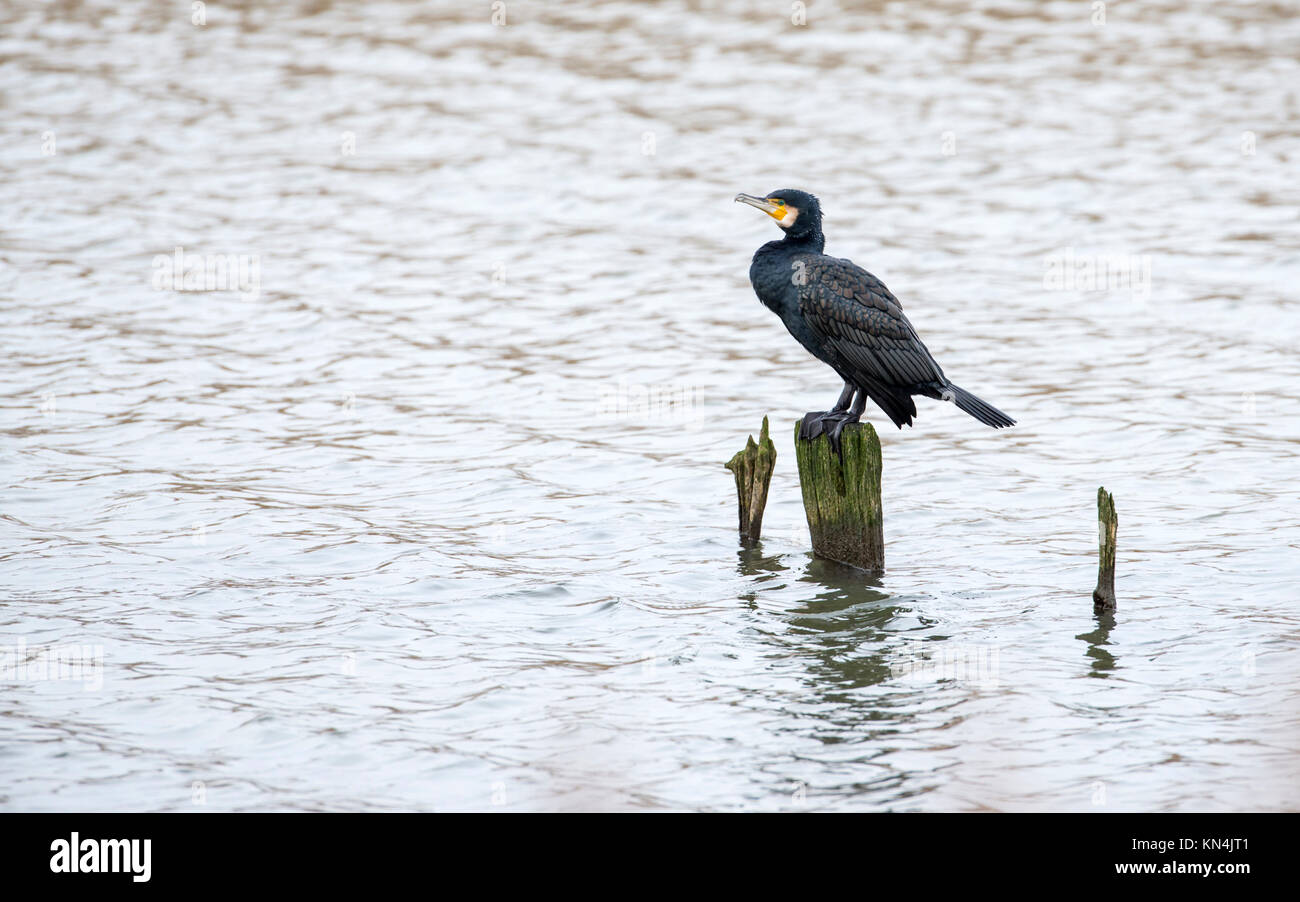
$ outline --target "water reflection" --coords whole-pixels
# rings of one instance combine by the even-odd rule
[[[51,681],[7,691],[0,806],[192,810],[191,781],[210,785],[207,809],[478,807],[548,808],[575,792],[599,805],[721,809],[782,804],[793,781],[835,808],[1055,806],[1086,797],[1101,759],[1113,797],[1147,808],[1253,804],[1300,805],[1293,668],[1280,653],[1294,643],[1300,421],[1295,212],[1300,139],[1285,78],[1300,43],[1300,19],[1267,4],[1149,3],[1093,32],[1073,4],[831,4],[794,30],[776,7],[726,0],[668,13],[643,3],[513,4],[501,28],[479,4],[287,0],[193,25],[188,5],[159,4],[146,22],[131,3],[2,4],[0,303],[4,581],[0,647],[103,644],[104,686],[98,693]],[[890,568],[882,580],[808,557],[789,429],[777,429],[768,539],[733,559],[734,483],[718,465],[766,412],[787,422],[824,401],[830,377],[755,300],[746,275],[753,249],[777,234],[730,203],[735,192],[785,184],[821,195],[833,252],[864,264],[891,287],[950,375],[1018,417],[1021,427],[994,437],[945,405],[923,404],[915,429],[883,431]],[[1095,485],[1114,486],[1135,536],[1121,623],[1085,620],[1064,579],[1077,538],[1091,540]],[[155,289],[151,261],[178,248],[205,255],[258,255],[261,295]],[[1046,288],[1044,265],[1067,248],[1082,262],[1152,255],[1150,291]],[[1001,651],[1002,681],[977,680],[985,649]],[[1172,745],[1184,760],[1152,771]],[[1198,599],[1168,618],[1168,598]],[[889,660],[918,667],[891,678]]]
[[[786,572],[789,568],[783,563],[779,554],[765,552],[762,539],[754,540],[742,538],[737,554],[738,562],[738,572],[744,577],[764,577],[765,575]],[[752,600],[752,593],[741,596]]]
[[[812,597],[792,610],[788,616],[791,636],[800,638],[801,653],[809,659],[809,674],[826,701],[853,704],[853,697],[845,693],[884,682],[891,676],[889,649],[889,627],[900,609],[889,602],[890,596],[880,589],[879,578],[840,564],[813,558],[799,581],[817,586]],[[878,715],[872,710],[860,713],[868,719],[877,719]]]
[[[801,568],[791,568],[777,555],[764,553],[760,544],[739,549],[739,573],[752,579],[753,591],[742,593],[740,599],[752,605],[763,590],[765,581],[777,574],[798,574],[794,583],[809,587],[798,593],[801,600],[782,615],[787,628],[773,637],[784,649],[809,659],[809,673],[815,677],[819,692],[835,691],[825,699],[843,702],[846,698],[838,693],[884,682],[891,674],[885,651],[889,637],[888,628],[899,608],[888,603],[890,596],[882,588],[881,576],[808,554]]]
[[[1095,630],[1075,637],[1088,643],[1086,654],[1092,661],[1089,676],[1104,678],[1117,668],[1114,656],[1106,649],[1110,644],[1110,634],[1116,623],[1113,611],[1096,614],[1097,626]]]

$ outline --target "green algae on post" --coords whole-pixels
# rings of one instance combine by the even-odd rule
[[[764,416],[759,442],[755,443],[752,435],[748,437],[745,448],[735,454],[725,466],[732,471],[735,477],[738,500],[740,534],[746,539],[756,541],[761,537],[762,520],[776,457],[775,447],[769,436],[768,418]]]
[[[881,478],[882,458],[878,435],[870,422],[847,425],[840,436],[842,455],[836,454],[825,434],[811,440],[800,440],[799,434],[800,421],[796,421],[795,444],[802,495],[815,554],[869,571],[884,570],[884,550]]]
[[[1105,491],[1104,487],[1099,487],[1097,495],[1099,550],[1099,569],[1097,586],[1093,594],[1095,612],[1113,611],[1116,607],[1116,601],[1114,587],[1115,561],[1117,537],[1117,515],[1114,504],[1113,495]]]

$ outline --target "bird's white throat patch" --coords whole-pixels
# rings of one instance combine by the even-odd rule
[[[787,206],[785,215],[777,221],[781,227],[788,228],[792,226],[796,220],[800,211],[796,208]]]

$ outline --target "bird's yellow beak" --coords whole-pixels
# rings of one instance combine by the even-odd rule
[[[784,201],[774,198],[766,199],[741,193],[737,195],[733,200],[758,208],[780,222],[786,214],[786,205]]]

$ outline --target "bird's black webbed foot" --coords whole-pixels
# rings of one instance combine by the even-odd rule
[[[827,435],[833,450],[842,457],[842,449],[840,445],[840,437],[845,426],[860,421],[860,415],[850,411],[833,411],[826,412],[810,412],[805,415],[801,423],[800,438],[804,440],[812,440],[823,434]]]
[[[825,432],[824,418],[831,416],[832,412],[821,411],[806,413],[802,419],[799,436],[800,440],[807,440],[811,441]]]
[[[860,421],[860,415],[850,412],[846,412],[835,419],[834,424],[827,434],[832,447],[843,460],[843,452],[840,439],[842,432],[846,426]]]

